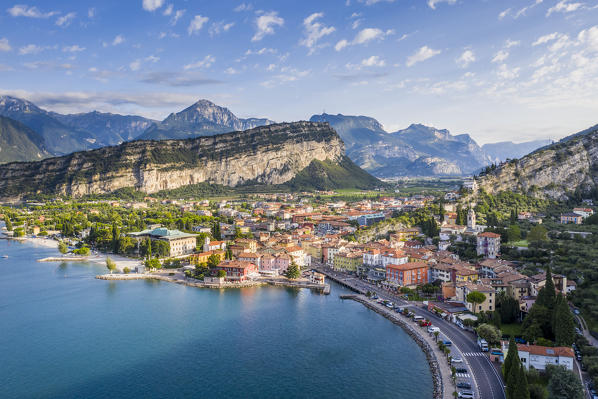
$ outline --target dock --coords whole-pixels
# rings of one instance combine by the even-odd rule
[[[48,257],[46,258],[38,259],[37,262],[67,262],[71,261],[72,262],[77,262],[86,261],[89,259],[86,257]]]

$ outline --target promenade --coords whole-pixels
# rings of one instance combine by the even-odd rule
[[[464,330],[421,307],[416,303],[409,302],[390,292],[356,277],[344,273],[333,271],[321,264],[313,264],[312,268],[325,275],[332,280],[360,294],[364,295],[369,291],[376,294],[381,298],[391,301],[396,305],[409,307],[410,311],[432,321],[434,326],[439,327],[443,336],[452,342],[451,352],[462,358],[469,371],[467,375],[457,377],[471,377],[470,381],[476,393],[476,398],[489,399],[505,399],[504,385],[501,377],[494,364],[491,363],[488,357],[480,352],[473,334]],[[449,373],[449,378],[443,377],[444,392],[442,397],[448,393],[449,397],[453,397],[454,387]],[[388,313],[393,311],[373,301],[368,299],[368,302],[372,302],[376,310],[384,308]],[[421,330],[421,335],[427,335],[427,331]],[[399,318],[404,317],[393,313]]]

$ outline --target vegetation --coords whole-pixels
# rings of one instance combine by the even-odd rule
[[[578,376],[571,371],[567,370],[564,366],[547,365],[546,371],[549,377],[549,382],[548,386],[549,396],[552,399],[582,399],[585,397],[583,387],[580,382]]]
[[[61,240],[58,244],[58,249],[61,254],[66,254],[68,252],[68,248],[66,244],[62,241]]]
[[[290,279],[297,279],[302,276],[299,268],[297,264],[293,262],[291,262],[286,272],[286,276]]]
[[[73,252],[74,254],[82,256],[88,256],[90,255],[90,251],[89,247],[83,246],[83,247],[76,249]]]
[[[116,268],[117,267],[116,264],[111,258],[107,257],[106,260],[106,266],[108,270],[109,270],[111,274]],[[124,272],[127,273],[129,272]]]
[[[489,324],[481,324],[476,330],[479,336],[484,339],[490,344],[495,344],[499,343],[501,338],[501,334],[500,330],[493,325]]]
[[[477,291],[471,291],[467,296],[467,302],[469,302],[473,304],[474,313],[476,313],[477,306],[476,305],[482,304],[486,299],[486,295],[482,293]]]
[[[525,369],[520,360],[518,353],[517,346],[513,337],[510,338],[509,347],[503,366],[503,374],[506,386],[506,393],[507,399],[530,399],[530,393]]]

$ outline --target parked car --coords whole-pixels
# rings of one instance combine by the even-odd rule
[[[465,368],[456,368],[456,373],[459,373],[464,374],[468,373],[468,370]]]
[[[452,346],[452,342],[450,340],[446,339],[442,341],[445,346]]]
[[[472,391],[459,391],[458,394],[458,398],[469,399],[473,399],[474,397],[474,395]]]
[[[471,390],[472,387],[470,383],[466,382],[458,382],[456,385],[457,388],[462,389]]]
[[[428,332],[429,333],[440,332],[440,329],[437,327],[433,326],[429,326],[427,330]]]
[[[427,320],[424,320],[420,321],[419,325],[422,327],[427,327],[432,325],[431,321]]]
[[[451,357],[451,363],[463,363],[463,359],[459,356],[453,356],[455,357]]]

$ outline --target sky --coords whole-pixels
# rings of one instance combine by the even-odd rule
[[[449,130],[454,134],[468,133],[481,144],[507,140],[519,142],[539,138],[557,139],[598,123],[598,0],[390,0],[214,1],[192,0],[0,1],[0,93],[27,99],[46,109],[66,113],[98,111],[141,115],[160,120],[204,98],[227,107],[239,117],[265,117],[278,121],[307,120],[311,115],[322,113],[372,116],[382,123],[387,131],[395,131],[416,122]]]

